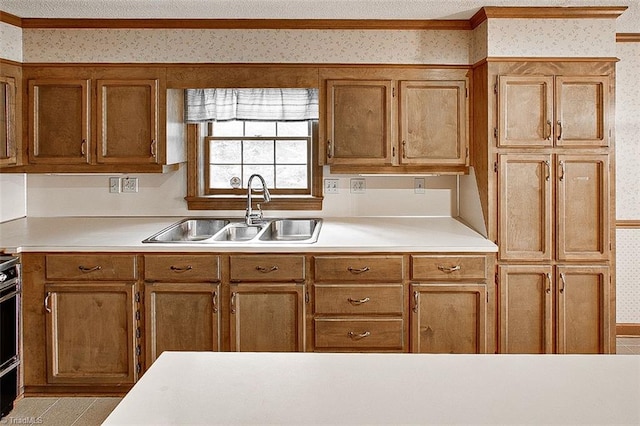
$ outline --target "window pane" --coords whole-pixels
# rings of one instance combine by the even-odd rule
[[[309,136],[309,125],[307,121],[299,121],[295,122],[277,122],[277,136]]]
[[[305,165],[295,166],[287,165],[285,166],[276,166],[277,180],[277,188],[307,188],[307,168]]]
[[[307,160],[307,140],[280,140],[276,142],[276,164],[306,164]]]
[[[231,178],[236,177],[241,178],[241,165],[216,165],[214,166],[210,166],[210,179],[209,186],[210,188],[227,189],[231,189],[232,187],[230,183]]]
[[[276,136],[276,122],[264,122],[258,121],[254,122],[248,121],[245,124],[245,136],[266,137],[272,136]]]
[[[265,141],[261,140],[244,141],[243,146],[243,163],[264,164],[273,164],[274,160],[274,141],[270,140]]]
[[[214,140],[210,142],[210,163],[239,164],[242,162],[242,150],[241,141],[237,140]]]
[[[274,188],[274,167],[271,165],[245,165],[243,168],[244,177],[243,175],[243,188],[246,188],[249,177],[253,174],[260,174],[264,178],[268,188]],[[255,188],[260,188],[260,184],[259,179],[254,179],[251,185]]]
[[[213,136],[221,137],[226,136],[243,136],[243,122],[241,121],[231,120],[233,121],[213,122]]]

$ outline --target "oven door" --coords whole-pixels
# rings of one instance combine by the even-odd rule
[[[19,336],[18,338],[20,295],[20,288],[17,266],[0,272],[0,418],[9,413],[13,407],[13,403],[18,393],[18,366],[20,362],[19,353]]]

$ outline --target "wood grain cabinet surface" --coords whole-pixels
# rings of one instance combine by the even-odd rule
[[[16,130],[17,123],[16,118],[16,109],[17,105],[16,100],[16,81],[14,77],[0,75],[0,166],[8,166],[17,164],[17,149],[18,142]]]

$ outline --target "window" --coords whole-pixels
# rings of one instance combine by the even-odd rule
[[[318,108],[317,89],[189,89],[186,95],[186,112],[187,122],[193,123],[189,135],[190,158],[195,159],[189,163],[188,201],[189,209],[242,209],[246,208],[247,181],[252,174],[259,174],[264,178],[272,196],[271,202],[265,209],[290,210],[321,209],[321,167],[317,165],[316,154],[318,150],[317,132],[318,126]]]

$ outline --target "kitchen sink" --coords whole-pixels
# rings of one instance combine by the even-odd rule
[[[318,238],[322,223],[322,219],[314,218],[284,218],[266,219],[256,226],[248,226],[242,218],[188,218],[177,222],[142,241],[144,243],[191,243],[210,244],[233,243],[259,244],[274,243],[315,243]]]

